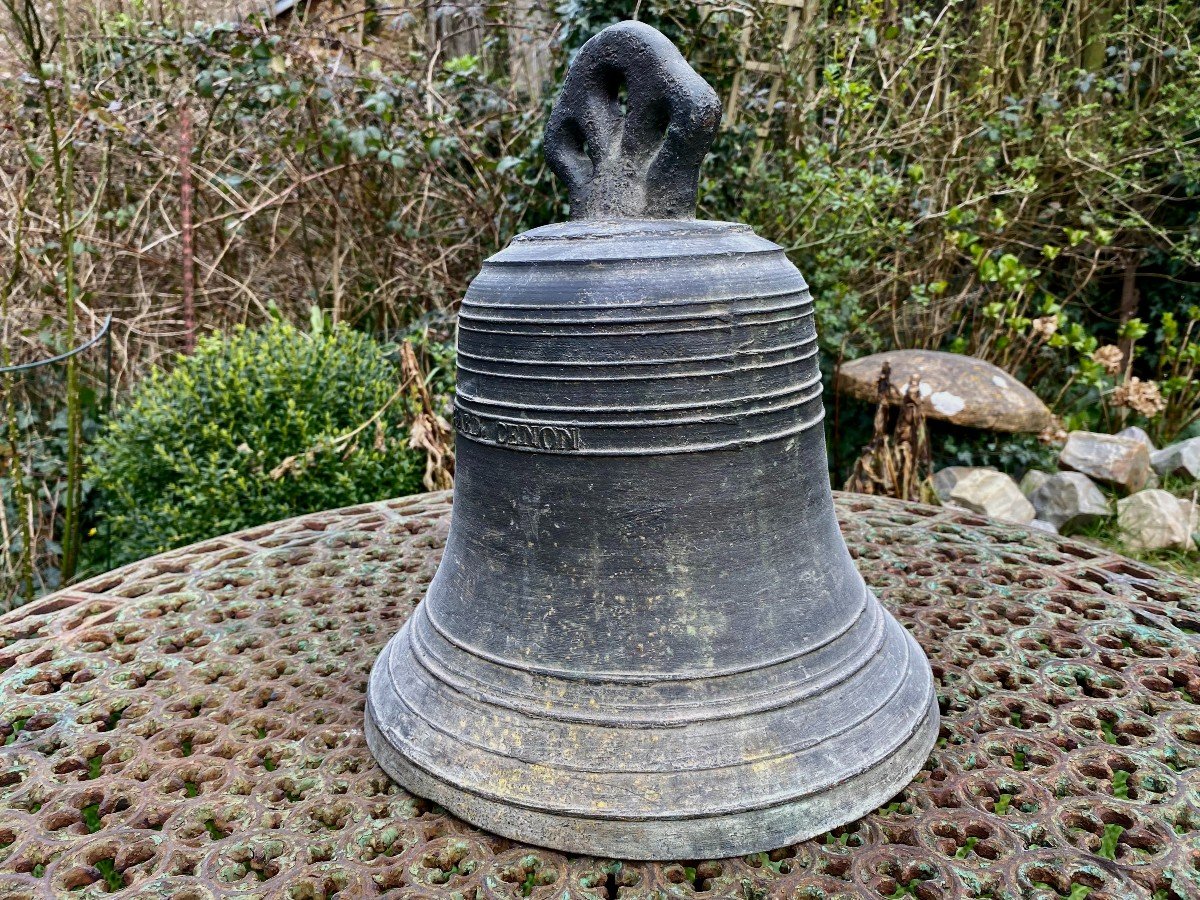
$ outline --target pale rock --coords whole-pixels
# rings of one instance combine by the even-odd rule
[[[1028,496],[1037,513],[1037,518],[1052,524],[1061,531],[1083,526],[1111,514],[1106,496],[1087,476],[1077,472],[1061,472],[1049,478]]]
[[[1020,487],[1025,496],[1029,496],[1046,482],[1052,475],[1041,470],[1031,469],[1025,473],[1020,482]]]
[[[1079,472],[1094,479],[1120,487],[1130,493],[1137,492],[1144,487],[1151,471],[1149,452],[1141,441],[1108,434],[1074,431],[1069,436],[1059,458],[1060,467],[1067,470]]]
[[[1058,534],[1059,531],[1052,523],[1038,519],[1035,519],[1028,523],[1030,527],[1052,534]]]
[[[1139,441],[1145,445],[1148,451],[1152,454],[1158,449],[1146,431],[1137,426],[1128,426],[1115,434],[1115,436]]]
[[[1200,502],[1186,499],[1180,499],[1179,501],[1182,512],[1186,522],[1188,531],[1192,538],[1192,545],[1191,549],[1195,549],[1197,544],[1198,535],[1200,535]]]
[[[1134,550],[1187,549],[1193,546],[1189,519],[1193,510],[1184,508],[1180,500],[1166,491],[1155,489],[1139,492],[1118,501],[1118,526],[1121,539],[1125,545]]]
[[[950,492],[947,504],[991,517],[1025,524],[1035,519],[1035,509],[1012,478],[1004,473],[989,469],[974,469],[958,477]]]
[[[933,475],[931,481],[933,490],[939,501],[944,504],[949,501],[952,490],[960,478],[971,472],[976,471],[976,467],[964,466],[950,466],[940,470]]]
[[[1161,476],[1171,475],[1200,481],[1200,437],[1195,437],[1172,445],[1157,451],[1151,455],[1151,463],[1156,473]]]
[[[903,394],[912,375],[919,375],[922,406],[927,417],[950,422],[957,425],[996,431],[1020,433],[1038,433],[1053,424],[1052,414],[1043,401],[1011,374],[986,361],[965,355],[936,351],[906,349],[889,351],[842,363],[837,372],[835,387],[838,391],[872,403],[878,400],[877,383],[885,363],[891,368],[890,380],[896,390]]]

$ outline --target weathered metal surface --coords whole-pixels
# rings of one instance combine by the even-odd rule
[[[688,64],[671,42],[657,30],[640,22],[627,21],[610,26],[584,44],[572,64],[548,123],[543,144],[547,163],[567,187],[573,218],[693,218],[695,208],[699,168],[711,145],[720,119],[720,103],[714,90]]]
[[[424,595],[445,544],[450,499],[445,493],[308,516],[165,554],[38,601],[0,618],[0,898],[95,897],[125,885],[123,897],[418,898],[621,900],[892,897],[1056,900],[1082,885],[1091,900],[1200,896],[1200,638],[1200,585],[1073,541],[948,510],[838,494],[837,515],[861,571],[886,605],[925,648],[934,666],[942,715],[941,739],[925,769],[905,791],[856,823],[775,853],[726,860],[624,865],[530,848],[476,831],[394,785],[370,760],[361,727],[367,671],[383,642]]]
[[[837,529],[828,478],[814,310],[806,283],[781,248],[739,224],[691,220],[697,170],[720,112],[715,95],[663,36],[645,24],[625,23],[604,30],[578,53],[547,131],[547,156],[570,184],[577,220],[527,231],[486,262],[461,305],[457,355],[455,516],[443,562],[421,607],[383,651],[371,675],[366,712],[367,742],[382,767],[410,790],[495,833],[564,851],[634,859],[723,856],[774,849],[855,819],[890,797],[918,772],[936,738],[938,716],[929,664],[919,648],[865,587]],[[617,86],[628,83],[628,113],[621,114]],[[574,166],[560,157],[574,135]]]
[[[835,386],[838,390],[872,403],[878,399],[876,384],[884,363],[890,364],[892,385],[902,394],[912,376],[919,376],[924,411],[927,417],[970,427],[1006,432],[1040,432],[1052,423],[1052,415],[1047,406],[1028,388],[1013,376],[989,362],[960,354],[921,350],[892,350],[845,362],[840,366]]]

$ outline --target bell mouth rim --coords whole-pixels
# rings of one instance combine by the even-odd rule
[[[839,780],[822,783],[817,788],[807,788],[800,792],[773,796],[740,805],[733,803],[696,812],[670,812],[658,814],[640,814],[579,807],[559,806],[552,809],[477,787],[466,787],[448,779],[420,763],[398,749],[389,741],[371,701],[367,701],[364,720],[369,731],[374,731],[378,741],[389,751],[381,757],[390,760],[393,756],[403,760],[405,766],[424,774],[424,778],[442,784],[456,795],[468,795],[483,801],[500,804],[510,809],[531,811],[572,820],[615,822],[686,822],[749,813],[764,812],[813,800],[838,789],[873,771],[913,745],[933,721],[935,736],[921,760],[922,766],[932,749],[940,723],[940,713],[937,707],[936,690],[931,686],[922,703],[923,713],[892,746],[875,760],[861,765]],[[372,756],[390,776],[403,785],[405,781],[384,764],[376,747],[371,746]],[[911,774],[899,787],[907,786],[912,780]],[[419,796],[431,796],[425,792],[414,789]],[[714,771],[716,769],[701,769],[692,772]],[[453,805],[447,805],[448,809],[457,813]],[[641,774],[676,774],[672,773],[636,773]],[[717,767],[725,770],[733,766]]]
[[[936,694],[923,650],[876,601],[871,601],[875,615],[860,619],[860,635],[847,634],[837,643],[854,642],[818,667],[805,664],[802,657],[781,665],[743,673],[748,679],[721,675],[666,685],[696,692],[707,686],[720,692],[704,699],[664,699],[653,683],[644,685],[582,680],[570,682],[497,666],[472,672],[464,661],[441,656],[407,626],[388,643],[371,672],[368,698],[385,714],[378,718],[383,725],[405,724],[400,743],[421,753],[422,741],[411,737],[418,729],[437,741],[448,740],[460,749],[491,758],[588,777],[601,774],[656,777],[679,770],[652,752],[638,763],[628,756],[619,768],[596,750],[581,751],[576,760],[514,752],[502,742],[494,745],[468,721],[482,711],[513,729],[535,732],[534,723],[571,732],[574,743],[582,733],[646,735],[655,732],[670,742],[682,739],[720,740],[721,732],[740,723],[756,722],[755,730],[771,739],[755,749],[744,742],[735,757],[723,758],[719,753],[702,764],[698,755],[686,770],[694,776],[720,771],[786,763],[845,740],[866,723],[891,718],[900,706],[928,706]],[[853,704],[836,717],[809,722],[796,714],[808,707],[849,702]],[[535,691],[522,690],[522,681],[505,685],[500,671],[514,672]],[[796,677],[790,683],[777,679],[779,669],[791,669]],[[888,727],[914,726],[912,716],[901,716]],[[631,738],[632,743],[653,751],[659,742]],[[809,777],[810,792],[818,792],[829,785]],[[773,693],[760,676],[772,672]],[[853,703],[854,695],[871,698],[863,704]],[[889,754],[876,748],[875,762]],[[921,693],[920,703],[913,704],[913,692]],[[777,797],[783,803],[795,793]]]
[[[829,813],[829,828],[852,818],[822,806],[847,783],[862,781],[865,791],[886,782],[871,810],[906,786],[928,757],[938,735],[940,716],[934,678],[920,644],[875,600],[885,634],[865,665],[830,664],[851,670],[848,678],[822,679],[818,694],[794,694],[784,706],[731,706],[711,716],[647,720],[618,714],[583,723],[551,703],[535,707],[506,704],[504,695],[483,692],[436,667],[428,670],[415,653],[407,626],[388,643],[371,671],[366,700],[366,728],[377,731],[369,749],[386,772],[409,789],[492,831],[498,811],[568,822],[664,824],[760,814],[769,818],[773,809],[808,809],[807,818]],[[607,704],[584,689],[572,695],[578,708]],[[494,813],[472,820],[464,811],[489,805]],[[860,794],[852,793],[838,801],[841,811]],[[545,699],[556,697],[561,689],[548,683]],[[727,691],[740,692],[739,685],[723,685]]]
[[[640,815],[600,809],[577,811],[553,809],[464,788],[423,767],[393,745],[378,722],[374,705],[368,696],[363,730],[371,754],[388,776],[415,795],[432,800],[466,822],[500,836],[569,853],[630,860],[720,859],[768,851],[803,841],[865,816],[908,786],[925,765],[939,735],[940,719],[935,690],[931,684],[920,715],[902,738],[886,754],[822,788],[763,803],[680,814]]]

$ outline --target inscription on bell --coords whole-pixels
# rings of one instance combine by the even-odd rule
[[[569,452],[579,450],[581,446],[579,428],[530,423],[521,423],[490,419],[458,409],[454,415],[454,424],[457,431],[466,437],[503,446],[525,447],[549,451]]]

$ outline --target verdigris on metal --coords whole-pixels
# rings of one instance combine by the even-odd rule
[[[381,653],[370,677],[366,716],[368,744],[382,767],[404,786],[494,833],[563,850],[632,859],[714,858],[776,848],[851,821],[890,799],[921,769],[938,733],[938,715],[929,663],[916,643],[878,603],[853,565],[835,519],[827,473],[820,377],[811,297],[803,278],[778,247],[742,225],[692,219],[699,166],[719,121],[718,99],[666,38],[648,26],[628,21],[605,30],[580,50],[546,130],[546,156],[571,193],[573,221],[528,231],[486,262],[462,303],[458,340],[457,455],[453,518],[445,555],[423,603]]]

